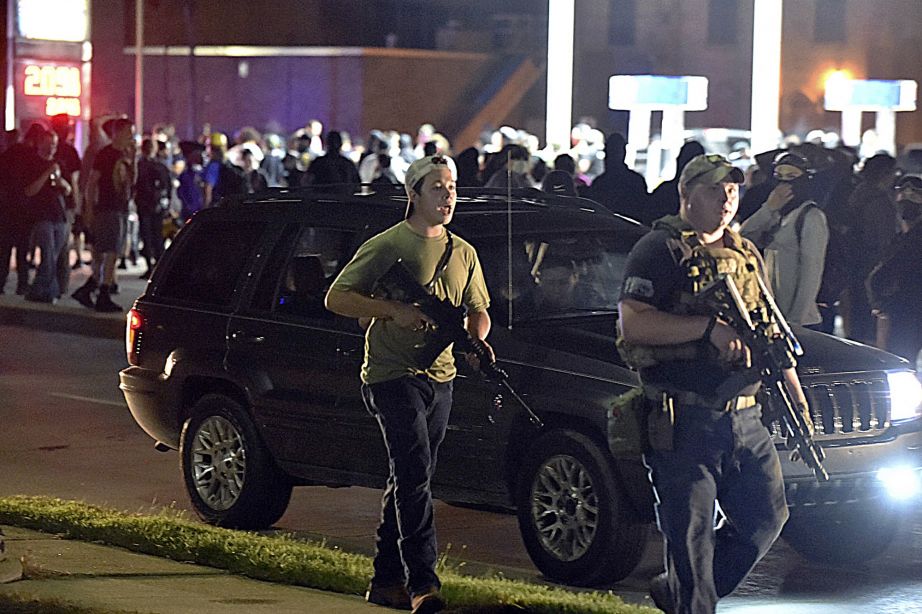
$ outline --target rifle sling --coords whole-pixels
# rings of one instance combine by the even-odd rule
[[[445,228],[447,240],[446,246],[440,259],[436,266],[435,271],[432,278],[424,287],[427,293],[432,294],[436,283],[439,277],[443,274],[447,267],[453,250],[453,236],[449,230]]]

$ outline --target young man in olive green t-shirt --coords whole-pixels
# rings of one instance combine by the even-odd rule
[[[456,372],[450,345],[432,361],[432,343],[437,343],[429,327],[435,323],[416,306],[373,296],[374,283],[399,259],[419,282],[439,298],[467,308],[467,329],[472,336],[483,341],[490,330],[489,298],[476,252],[471,245],[444,228],[452,219],[456,199],[454,162],[443,156],[429,156],[412,163],[405,176],[409,202],[407,219],[365,242],[333,283],[325,302],[329,309],[343,316],[370,319],[365,341],[365,358],[361,373],[363,398],[369,411],[377,418],[388,451],[390,472],[382,500],[382,517],[377,531],[374,576],[365,599],[371,602],[424,614],[441,610],[444,606],[435,569],[437,554],[430,481],[435,469],[436,454],[447,426],[452,400],[452,381]]]

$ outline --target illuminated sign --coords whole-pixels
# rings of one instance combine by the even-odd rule
[[[707,77],[693,76],[627,75],[614,75],[609,79],[609,108],[614,109],[628,110],[645,107],[652,109],[679,108],[690,111],[707,109]]]
[[[867,111],[913,111],[916,107],[917,85],[915,81],[909,80],[852,80],[845,78],[832,78],[827,81],[825,96],[825,109],[832,111],[854,110]]]
[[[18,66],[18,90],[25,98],[24,102],[36,112],[48,116],[52,116],[63,113],[75,117],[81,116],[81,97],[83,90],[81,69],[74,65],[21,62]],[[36,102],[41,106],[37,107]]]
[[[29,39],[75,42],[82,42],[89,39],[89,19],[88,0],[17,0],[15,5],[19,36]]]

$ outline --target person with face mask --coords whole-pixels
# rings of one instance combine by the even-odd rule
[[[896,203],[900,218],[900,233],[882,259],[873,269],[866,281],[867,296],[876,318],[877,346],[907,359],[915,366],[919,352],[922,347],[922,314],[918,307],[922,300],[922,177],[908,175],[901,178],[896,185]]]
[[[812,198],[811,181],[814,171],[809,161],[797,153],[785,150],[776,157],[773,164],[773,175],[777,184],[761,207],[741,226],[743,236],[753,241],[764,254],[766,270],[777,304],[790,323],[805,325],[817,324],[822,321],[817,304],[817,297],[821,283],[829,234],[826,217]]]

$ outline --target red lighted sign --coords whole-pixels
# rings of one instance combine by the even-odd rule
[[[21,93],[28,97],[44,97],[44,112],[48,117],[64,113],[70,116],[77,117],[81,116],[81,107],[82,81],[80,69],[75,66],[26,63],[21,65],[22,69],[21,78],[23,79]]]

